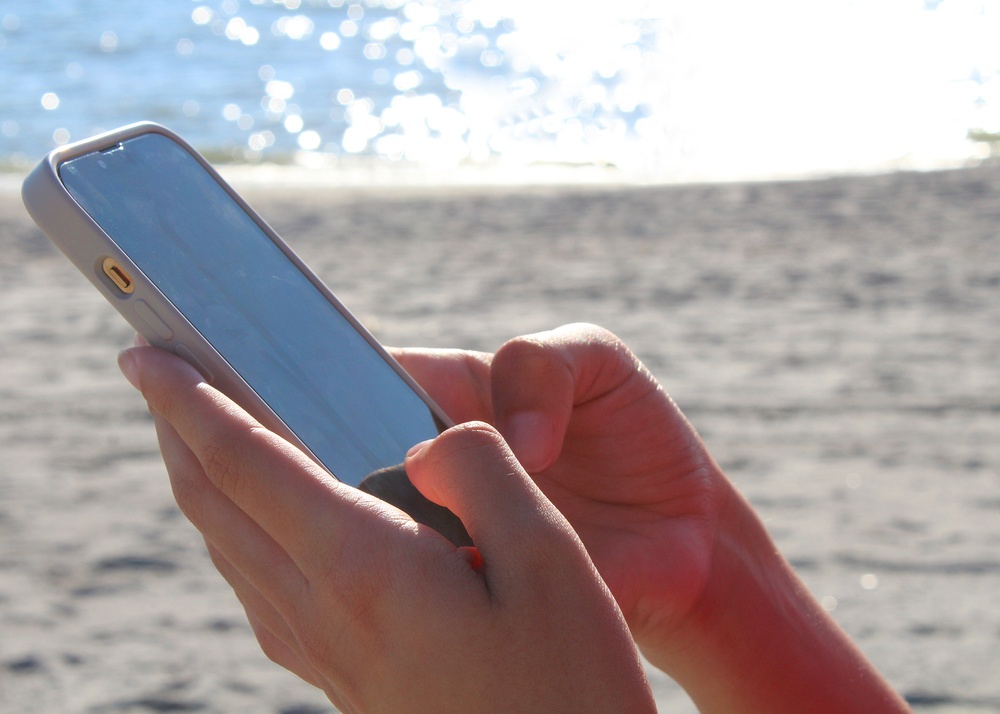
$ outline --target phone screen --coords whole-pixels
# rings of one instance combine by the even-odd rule
[[[68,160],[60,166],[60,179],[72,196],[176,308],[188,320],[328,470],[339,479],[356,487],[370,473],[400,464],[411,445],[438,435],[438,424],[430,408],[243,209],[185,148],[159,133],[145,133],[110,148]]]

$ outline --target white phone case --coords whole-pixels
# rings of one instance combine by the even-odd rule
[[[282,421],[129,258],[75,200],[60,180],[59,168],[62,163],[89,153],[113,147],[120,142],[143,134],[156,133],[164,135],[188,151],[204,169],[261,228],[266,234],[366,340],[371,346],[427,404],[434,417],[443,427],[453,424],[446,415],[339,301],[324,284],[193,148],[173,132],[155,123],[140,122],[53,150],[28,176],[22,187],[22,197],[29,213],[38,226],[132,326],[153,345],[175,352],[194,365],[210,383],[238,403],[265,426],[313,456],[308,448]],[[117,262],[134,282],[134,289],[127,294],[117,287],[103,267],[107,257]]]

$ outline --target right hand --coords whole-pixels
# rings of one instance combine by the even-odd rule
[[[575,529],[617,601],[636,640],[650,660],[682,684],[703,712],[899,712],[907,708],[796,578],[752,509],[725,477],[679,409],[631,351],[612,334],[590,325],[575,325],[507,341],[495,355],[455,351],[403,350],[395,352],[401,363],[453,419],[495,423],[535,482]]]
[[[638,643],[663,641],[692,611],[706,587],[720,518],[735,494],[690,425],[650,373],[616,337],[594,326],[576,325],[508,341],[495,355],[454,351],[396,350],[395,357],[456,421],[479,420],[495,424],[543,492],[573,525],[620,605]]]

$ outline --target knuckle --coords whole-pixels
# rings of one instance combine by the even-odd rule
[[[215,486],[225,493],[230,493],[237,480],[235,476],[235,470],[233,444],[210,443],[204,447],[201,461],[206,474]]]
[[[177,504],[183,513],[189,517],[194,516],[200,502],[201,484],[197,475],[183,469],[168,468],[171,489]]]
[[[543,334],[518,337],[508,341],[498,350],[494,359],[493,368],[494,375],[506,375],[519,389],[533,392],[550,384],[554,380],[570,372],[569,361],[562,348],[548,332]]]
[[[617,340],[617,337],[609,330],[593,323],[581,322],[567,324],[553,331],[559,334],[569,341],[596,342],[602,342],[610,340]]]
[[[565,345],[584,346],[619,354],[624,353],[629,353],[629,349],[619,337],[609,330],[597,325],[586,323],[576,323],[559,329],[564,335]]]
[[[209,479],[217,488],[231,497],[238,494],[243,482],[241,474],[248,465],[246,455],[254,453],[254,449],[260,438],[260,428],[251,426],[227,432],[224,437],[220,435],[208,442],[203,448],[201,460],[205,472]]]
[[[569,366],[573,361],[572,356],[582,350],[594,350],[619,354],[630,353],[623,341],[610,331],[602,327],[588,323],[574,323],[559,327],[547,332],[542,332],[513,338],[507,342],[498,350],[497,355],[501,360],[526,364],[550,362]]]
[[[510,339],[497,350],[494,360],[512,360],[517,361],[545,356],[550,350],[548,337],[549,333],[537,333],[539,334],[519,336]]]
[[[438,450],[451,452],[456,451],[469,451],[492,450],[498,448],[503,444],[503,440],[495,428],[486,423],[473,421],[464,423],[451,428],[440,434],[434,443]]]

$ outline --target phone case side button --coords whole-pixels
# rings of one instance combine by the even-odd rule
[[[211,372],[205,368],[203,364],[185,344],[178,344],[174,346],[174,352],[198,370],[207,383],[213,382],[213,376]]]
[[[167,323],[163,321],[145,301],[138,299],[134,301],[134,308],[139,317],[161,338],[170,341],[173,337],[173,332]]]

